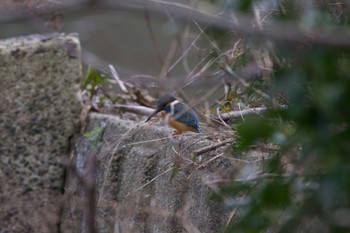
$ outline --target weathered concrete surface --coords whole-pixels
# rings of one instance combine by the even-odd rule
[[[213,158],[218,155],[230,155],[230,146],[219,148],[202,155],[200,162],[198,156],[193,164],[191,153],[195,150],[214,143],[215,142],[203,138],[208,134],[201,135],[191,133],[175,138],[171,138],[172,130],[155,124],[146,124],[117,118],[112,116],[99,114],[90,114],[87,131],[88,133],[77,141],[74,148],[77,167],[83,177],[88,177],[89,170],[87,169],[90,157],[95,156],[101,161],[97,164],[97,181],[98,203],[97,212],[97,227],[100,232],[146,232],[155,233],[192,232],[213,233],[221,232],[228,218],[228,214],[223,205],[210,200],[210,196],[219,185],[231,178],[236,171],[237,161],[222,157]],[[66,187],[67,199],[80,201],[71,201],[66,207],[62,229],[66,232],[86,232],[86,221],[84,221],[84,209],[87,205],[80,199],[83,195],[75,178],[71,177]],[[244,169],[254,175],[259,166]],[[179,169],[176,175],[171,168],[175,163]]]
[[[61,205],[62,188],[64,179],[64,169],[61,161],[66,158],[69,147],[68,138],[72,135],[82,107],[77,97],[79,81],[82,75],[80,59],[79,60],[80,46],[77,35],[51,34],[49,35],[36,35],[0,41],[0,180],[0,232],[57,232]]]

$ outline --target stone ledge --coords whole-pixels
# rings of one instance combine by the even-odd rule
[[[75,144],[75,150],[76,165],[83,176],[87,176],[87,164],[91,156],[96,156],[100,159],[97,173],[97,190],[99,203],[97,210],[97,222],[99,232],[146,232],[159,233],[182,232],[219,232],[224,228],[228,214],[223,205],[210,200],[211,195],[217,186],[219,181],[230,177],[235,171],[235,165],[232,160],[222,157],[208,161],[218,154],[230,155],[229,145],[203,154],[200,161],[196,159],[196,166],[192,162],[192,151],[214,143],[203,138],[204,135],[189,133],[174,139],[171,135],[173,130],[166,127],[161,127],[156,124],[145,124],[108,115],[91,113],[89,117],[86,136],[79,138]],[[71,202],[67,207],[63,225],[67,232],[85,232],[84,209],[80,202]],[[66,194],[75,200],[81,199],[82,191],[73,176],[65,189],[69,190]],[[197,170],[198,165],[208,162],[208,164]],[[178,169],[170,170],[175,163]],[[259,167],[251,168],[252,172]],[[97,132],[103,132],[98,137]]]

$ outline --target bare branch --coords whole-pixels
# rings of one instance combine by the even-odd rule
[[[169,168],[163,172],[156,176],[146,183],[133,191],[134,192],[136,192],[142,189],[148,185],[153,182],[160,177],[169,172],[173,170],[174,168],[175,167],[171,167]]]
[[[117,82],[117,83],[123,92],[128,93],[128,91],[123,82],[119,77],[119,76],[113,65],[109,64],[111,65],[108,65],[108,66],[110,70],[110,72],[112,76]]]
[[[232,111],[220,114],[220,115],[214,118],[214,119],[218,120],[222,119],[222,120],[226,121],[230,120],[234,118],[238,118],[243,116],[255,114],[259,114],[266,111],[269,108],[263,107],[258,107],[260,108],[243,109],[245,110],[237,111]]]
[[[311,28],[308,30],[303,30],[299,25],[290,23],[270,21],[257,27],[255,17],[235,12],[230,15],[221,14],[220,16],[209,14],[186,5],[166,1],[154,0],[150,0],[146,1],[142,0],[126,1],[104,0],[94,1],[94,12],[101,10],[124,10],[136,12],[143,14],[145,10],[156,15],[162,16],[167,15],[172,15],[179,19],[186,21],[193,20],[200,24],[212,26],[226,30],[232,31],[251,37],[261,37],[290,42],[299,43],[310,43],[322,45],[329,45],[339,47],[350,47],[350,37],[349,30],[342,27],[334,28],[334,30],[314,30]],[[0,9],[0,22],[5,23],[26,20],[30,18],[34,18],[38,15],[51,13],[59,11],[72,14],[71,16],[77,15],[77,11],[83,11],[91,7],[91,2],[86,0],[76,0],[74,1],[67,1],[61,4],[52,5],[45,7],[37,8],[29,10],[15,9],[12,12],[5,9]]]
[[[207,152],[217,149],[217,148],[225,145],[229,143],[233,142],[233,139],[227,139],[225,140],[211,145],[198,149],[193,152],[193,156],[198,156]]]
[[[120,105],[116,104],[115,106],[114,104],[114,108],[121,111],[130,112],[142,115],[148,115],[152,114],[153,111],[154,113],[154,109],[152,108],[142,106],[128,105]]]

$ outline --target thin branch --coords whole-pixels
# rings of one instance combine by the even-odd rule
[[[200,38],[201,34],[200,32],[197,36],[188,47],[182,54],[174,63],[168,70],[169,73],[182,59],[186,56],[193,46],[197,41]]]
[[[215,42],[213,42],[211,38],[204,32],[205,28],[203,30],[201,27],[196,21],[193,21],[194,23],[200,31],[205,37],[209,42],[213,48],[217,51],[220,51],[222,53],[223,51],[219,48]]]
[[[205,167],[206,166],[210,163],[218,158],[223,156],[223,153],[221,153],[211,158],[207,161],[203,163],[196,168],[196,170],[198,170]]]
[[[198,149],[193,152],[193,156],[195,157],[208,152],[214,150],[218,148],[234,141],[233,139],[227,139],[225,140],[211,145]]]
[[[148,182],[138,188],[133,191],[136,192],[142,189],[147,186],[151,183],[153,182],[161,176],[173,170],[174,168],[175,167],[170,167],[170,168],[166,170],[160,174],[156,176]]]
[[[264,107],[260,107],[256,108],[246,109],[239,111],[232,111],[224,113],[218,114],[213,120],[222,122],[223,121],[228,121],[232,119],[254,114],[260,114],[268,110],[268,108]],[[122,111],[134,113],[136,114],[148,116],[153,113],[155,109],[147,107],[142,106],[130,105],[121,105],[118,104],[114,105],[115,110],[116,109]]]
[[[268,108],[264,107],[260,107],[256,108],[246,109],[239,111],[232,111],[220,114],[213,119],[220,120],[228,121],[235,118],[239,118],[243,116],[255,114],[259,114],[268,110]]]
[[[237,212],[238,209],[236,208],[234,208],[230,213],[227,221],[225,225],[225,228],[227,228],[230,224],[235,216],[236,216]]]
[[[114,108],[121,111],[130,112],[142,115],[151,115],[154,110],[153,108],[146,107],[142,106],[130,105],[121,105],[117,104],[113,106],[115,107]]]
[[[168,75],[169,71],[169,69],[170,63],[174,56],[179,42],[179,38],[177,35],[173,40],[170,47],[168,52],[165,58],[161,71],[159,76],[161,80]]]
[[[163,16],[167,14],[170,14],[184,21],[193,20],[203,25],[206,25],[240,33],[248,37],[252,37],[256,38],[260,37],[269,38],[276,40],[297,43],[310,43],[322,45],[327,45],[339,47],[350,47],[350,39],[349,30],[343,27],[334,27],[334,30],[325,30],[315,29],[303,30],[298,24],[273,21],[272,20],[265,24],[261,25],[262,29],[256,26],[256,22],[255,18],[249,15],[236,12],[230,14],[237,20],[234,20],[228,15],[223,14],[219,16],[209,14],[186,5],[166,1],[152,0],[145,1],[143,0],[125,1],[104,0],[96,1],[94,7],[96,10],[124,10],[142,13],[146,10],[155,15]],[[0,9],[0,22],[5,23],[23,21],[37,17],[37,15],[47,14],[59,11],[66,14],[69,13],[73,16],[78,15],[78,11],[86,13],[86,9],[90,9],[90,1],[82,0],[77,0],[73,1],[65,1],[65,3],[59,4],[29,10],[17,9],[11,11],[4,9]]]
[[[121,89],[124,93],[128,93],[128,91],[123,82],[119,77],[119,76],[113,65],[109,64],[111,65],[108,65],[108,66],[110,70],[110,72],[112,76],[117,82],[117,83]]]
[[[216,109],[217,113],[217,117],[213,120],[217,120],[225,126],[228,127],[230,127],[224,120],[220,114],[220,107],[219,107]]]
[[[172,138],[170,135],[170,137],[168,136],[169,137],[158,138],[150,140],[147,140],[135,142],[126,144],[125,146],[130,146],[142,144],[153,142],[161,141],[164,140],[168,140]]]

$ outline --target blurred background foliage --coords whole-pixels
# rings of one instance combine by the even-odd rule
[[[0,38],[16,36],[37,32],[59,31],[79,33],[83,48],[82,59],[85,65],[90,65],[103,72],[108,64],[113,64],[123,80],[157,95],[166,91],[176,91],[188,100],[197,99],[195,103],[203,122],[210,120],[210,116],[216,114],[218,108],[221,113],[261,106],[268,107],[268,111],[260,115],[226,121],[236,134],[236,142],[232,149],[233,156],[242,156],[254,146],[272,145],[278,148],[272,157],[266,159],[264,169],[258,174],[250,174],[242,179],[232,178],[229,185],[216,194],[216,198],[223,201],[232,214],[225,232],[350,232],[350,132],[349,128],[350,114],[350,43],[349,30],[350,2],[342,0],[228,0],[180,1],[91,1],[86,6],[86,1],[26,1],[5,0],[0,10]],[[82,86],[90,96],[97,92],[90,91],[99,85],[108,85],[108,78],[90,69]],[[52,9],[47,14],[45,9]]]
[[[271,41],[259,44],[260,49],[267,48],[273,62],[274,72],[269,77],[274,94],[283,92],[288,108],[272,108],[262,117],[253,117],[237,125],[238,141],[234,148],[234,155],[239,151],[244,154],[252,145],[263,142],[278,145],[280,149],[273,158],[266,163],[266,169],[260,174],[241,180],[233,181],[230,186],[222,190],[221,195],[222,200],[240,197],[240,201],[229,202],[231,208],[239,209],[238,217],[232,221],[226,232],[350,232],[350,182],[348,178],[350,174],[350,134],[349,127],[350,113],[349,108],[350,104],[349,47],[336,44],[322,44],[317,41],[313,43],[302,41],[291,41]],[[348,31],[349,5],[342,1],[274,1],[276,8],[269,12],[271,19],[297,25],[304,30],[323,30],[327,31],[340,30]],[[252,14],[269,1],[227,1],[229,7]],[[338,36],[335,32],[334,39]]]

